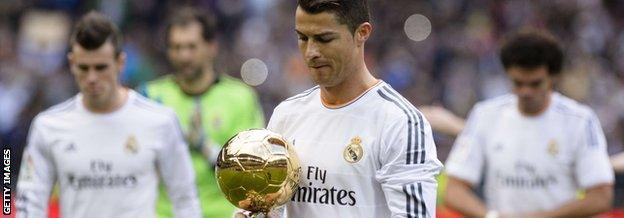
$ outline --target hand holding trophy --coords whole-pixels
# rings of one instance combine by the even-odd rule
[[[219,187],[225,196],[234,206],[251,212],[253,217],[264,217],[274,208],[284,204],[290,199],[297,189],[301,169],[299,160],[291,144],[278,134],[265,129],[252,129],[238,133],[225,144],[219,154],[216,165],[216,177]]]

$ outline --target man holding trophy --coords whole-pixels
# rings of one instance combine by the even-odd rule
[[[300,217],[386,217],[435,217],[436,183],[435,177],[443,167],[438,159],[429,123],[415,107],[387,84],[371,75],[364,62],[364,45],[372,32],[366,0],[298,0],[295,30],[298,36],[298,45],[308,67],[313,80],[318,86],[285,100],[275,108],[267,129],[283,135],[286,140],[292,142],[300,160],[301,170],[299,185],[285,206],[274,211],[270,216]],[[241,212],[236,217],[245,217]]]

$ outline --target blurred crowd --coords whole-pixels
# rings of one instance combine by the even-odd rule
[[[462,116],[466,115],[475,102],[505,93],[511,89],[498,57],[498,47],[506,34],[527,27],[549,30],[560,38],[566,54],[564,73],[557,89],[568,96],[589,105],[597,112],[608,141],[610,155],[624,150],[624,0],[560,0],[538,1],[514,0],[368,0],[372,13],[374,30],[373,35],[366,45],[366,59],[372,72],[401,92],[415,105],[441,105]],[[167,15],[180,5],[192,5],[217,16],[220,52],[216,64],[218,72],[240,77],[240,67],[247,59],[256,58],[266,63],[269,73],[267,81],[256,87],[268,118],[279,101],[313,86],[308,79],[305,66],[298,51],[294,23],[295,0],[200,0],[194,1],[170,0],[1,0],[0,5],[0,145],[12,147],[14,162],[19,160],[31,119],[39,112],[75,94],[77,90],[67,67],[66,54],[69,34],[74,21],[89,10],[98,10],[108,15],[121,27],[125,41],[124,50],[128,55],[128,62],[121,78],[129,88],[168,73],[171,69],[165,57],[164,28]],[[424,41],[412,41],[406,35],[404,29],[406,19],[414,14],[424,15],[431,23],[431,33]],[[438,133],[438,150],[441,161],[445,159],[453,139]]]

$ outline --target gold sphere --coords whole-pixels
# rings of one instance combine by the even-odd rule
[[[252,129],[238,133],[225,144],[219,154],[216,165],[216,177],[218,185],[225,197],[236,207],[255,213],[266,213],[275,207],[283,205],[290,199],[297,189],[301,170],[299,160],[292,145],[280,135],[265,129]]]

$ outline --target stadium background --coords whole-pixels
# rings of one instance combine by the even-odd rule
[[[541,28],[551,31],[562,40],[566,56],[564,74],[558,90],[571,97],[592,107],[597,113],[607,138],[610,155],[624,150],[624,0],[560,0],[538,1],[514,0],[369,0],[374,26],[373,37],[367,42],[366,55],[367,63],[374,74],[396,88],[415,105],[441,105],[464,117],[475,102],[507,92],[510,87],[497,56],[497,48],[504,34],[526,27]],[[215,15],[219,21],[218,27],[220,51],[216,66],[218,71],[241,78],[241,70],[262,82],[262,72],[268,72],[266,82],[256,85],[267,119],[278,102],[305,89],[312,85],[306,74],[306,69],[297,48],[293,17],[296,0],[200,0],[194,1],[148,0],[0,0],[0,145],[12,148],[12,170],[16,173],[30,122],[37,113],[75,94],[77,89],[68,70],[66,58],[68,35],[74,21],[88,10],[99,10],[110,16],[121,28],[125,38],[124,50],[128,53],[128,62],[121,81],[130,88],[171,71],[164,55],[164,18],[177,6],[190,4]],[[624,176],[617,175],[614,212],[603,217],[624,217],[620,209],[624,203]],[[445,161],[453,139],[441,134],[435,134],[439,158]],[[438,217],[455,217],[441,205]],[[244,62],[253,58],[260,60],[248,62],[249,68],[240,69]]]

